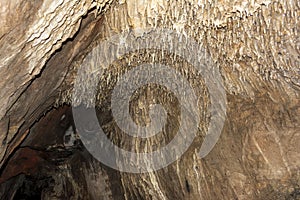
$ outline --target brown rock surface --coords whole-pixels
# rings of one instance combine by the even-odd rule
[[[300,199],[300,54],[299,23],[300,5],[298,1],[270,0],[245,1],[239,0],[230,1],[190,0],[170,1],[156,0],[148,1],[140,0],[112,1],[88,0],[76,1],[16,1],[0,0],[0,77],[0,162],[1,176],[0,195],[1,199],[16,199],[21,198],[64,199]],[[161,50],[143,50],[126,55],[105,68],[100,80],[97,107],[97,112],[101,125],[111,139],[124,147],[142,151],[167,143],[177,130],[179,112],[177,99],[163,88],[154,85],[140,89],[138,94],[132,98],[130,109],[132,117],[138,125],[143,125],[149,121],[149,105],[154,102],[164,104],[169,115],[167,126],[160,136],[152,138],[147,142],[127,138],[117,126],[110,110],[110,99],[112,90],[120,77],[130,69],[141,63],[151,62],[155,56],[155,62],[160,62],[170,65],[184,75],[201,97],[201,103],[197,111],[202,118],[196,138],[186,153],[168,167],[152,172],[141,174],[133,174],[117,171],[105,166],[92,157],[77,138],[76,133],[65,135],[74,126],[70,107],[75,76],[86,55],[95,47],[105,39],[123,31],[146,28],[168,28],[194,39],[208,52],[220,73],[224,82],[227,99],[227,110],[224,127],[220,139],[209,155],[202,159],[197,156],[207,130],[209,115],[205,110],[210,103],[203,78],[194,72],[187,62],[171,54],[162,54]],[[110,49],[103,48],[103,57],[110,56]],[[90,58],[89,63],[94,62],[100,66],[97,56]],[[87,78],[81,87],[88,86],[93,79]],[[66,137],[75,137],[73,145],[68,143]],[[76,100],[86,103],[90,101],[83,96]],[[26,158],[22,167],[22,158]],[[92,72],[87,69],[87,74]],[[60,107],[57,111],[54,107]]]

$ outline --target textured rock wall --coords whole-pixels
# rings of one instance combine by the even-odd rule
[[[0,58],[2,79],[0,84],[1,90],[1,115],[0,113],[1,135],[1,158],[8,155],[25,135],[25,131],[39,116],[45,112],[54,101],[51,97],[62,79],[68,68],[61,65],[61,61],[56,60],[50,67],[46,69],[45,64],[53,54],[61,48],[62,44],[66,42],[75,35],[79,28],[83,18],[89,11],[93,10],[96,14],[98,9],[104,8],[110,2],[94,1],[42,1],[44,2],[1,1],[1,30],[0,39],[1,53]],[[41,69],[48,71],[50,77],[45,78],[44,72],[41,79]],[[72,54],[70,51],[70,60],[65,60],[64,63],[70,63],[72,58]],[[19,133],[16,139],[16,133]],[[75,47],[72,51],[76,51]],[[14,142],[11,138],[15,138]],[[82,26],[85,26],[83,21]]]
[[[29,3],[1,1],[2,15],[0,38],[0,46],[1,74],[5,74],[0,81],[1,111],[0,117],[1,141],[0,157],[2,166],[28,133],[32,138],[34,130],[27,131],[32,124],[54,104],[70,103],[72,87],[76,72],[85,55],[102,40],[124,30],[149,27],[167,27],[193,38],[208,51],[222,74],[227,95],[227,115],[221,138],[211,153],[203,159],[199,159],[196,155],[201,145],[206,125],[205,120],[197,138],[189,150],[177,161],[165,169],[145,174],[132,174],[112,172],[93,161],[86,161],[95,168],[82,167],[89,172],[82,174],[117,174],[115,180],[124,199],[267,199],[288,199],[299,198],[300,177],[299,170],[300,151],[298,143],[300,135],[300,104],[299,92],[300,88],[299,51],[299,2],[293,1],[155,1],[128,0],[109,2],[75,1],[33,2]],[[151,53],[156,55],[157,61],[173,64],[175,69],[187,74],[191,82],[198,87],[204,103],[199,109],[200,114],[207,118],[204,107],[208,105],[203,79],[190,72],[187,64],[169,55],[160,58],[161,52],[144,51],[131,54],[107,68],[100,84],[101,91],[98,96],[100,109],[98,111],[103,127],[118,144],[124,140],[121,131],[116,128],[109,109],[110,92],[117,80],[126,70],[140,61],[150,61]],[[147,120],[147,107],[139,115],[139,98],[144,99],[143,104],[148,105],[153,99],[164,104],[174,115],[168,126],[171,136],[176,126],[176,105],[165,101],[172,99],[166,91],[161,92],[155,86],[150,93],[144,88],[132,103],[131,110],[137,120],[142,124]],[[153,145],[162,140],[168,141],[168,134],[163,132],[162,137],[149,141],[148,145]],[[139,141],[130,141],[127,145],[140,149]],[[67,161],[67,166],[71,166],[78,154],[74,153],[72,161]],[[64,176],[71,180],[75,173],[68,172]],[[75,180],[72,189],[80,193]],[[108,190],[107,194],[112,194],[113,186],[107,186]],[[89,193],[97,193],[98,186]],[[57,191],[61,194],[68,191]],[[80,198],[74,194],[74,199]],[[108,195],[107,199],[115,197]]]

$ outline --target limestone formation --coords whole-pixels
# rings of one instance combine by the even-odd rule
[[[161,0],[93,0],[17,1],[1,0],[0,45],[0,199],[199,199],[300,199],[300,54],[299,23],[300,1],[270,0],[222,0],[181,0],[177,1]],[[134,122],[141,127],[150,123],[150,108],[152,104],[162,104],[167,112],[167,124],[158,136],[143,140],[129,137],[117,124],[111,110],[112,92],[121,77],[142,63],[161,63],[172,67],[190,83],[199,99],[196,111],[201,118],[194,141],[185,153],[169,166],[153,172],[137,174],[122,172],[109,168],[93,157],[80,140],[72,116],[71,106],[82,104],[88,107],[95,103],[97,115],[101,126],[108,138],[124,149],[145,152],[155,150],[171,141],[180,127],[180,100],[167,88],[153,83],[138,89],[131,98],[129,112]],[[98,60],[107,60],[122,51],[119,47],[123,41],[111,41],[116,48],[101,45],[116,35],[134,36],[134,41],[151,36],[151,32],[137,30],[160,30],[172,30],[182,36],[179,43],[173,40],[165,41],[166,45],[179,46],[188,50],[189,54],[208,70],[212,67],[220,73],[226,94],[226,114],[221,136],[211,152],[205,158],[199,158],[198,153],[208,130],[211,115],[207,110],[211,105],[211,94],[204,77],[185,58],[161,49],[146,48],[124,54],[108,65]],[[211,64],[202,60],[189,44],[190,39],[195,41],[211,59]],[[78,85],[83,93],[74,99],[73,93],[78,71],[84,74]],[[87,89],[93,85],[98,93],[93,100]],[[208,74],[212,81],[216,74]],[[160,39],[151,39],[154,45]]]

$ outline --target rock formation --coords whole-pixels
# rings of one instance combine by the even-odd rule
[[[97,0],[15,1],[1,0],[0,59],[0,195],[1,199],[207,199],[300,199],[300,89],[300,57],[299,23],[300,5],[298,1],[270,0],[245,1],[183,0],[178,1],[156,0]],[[87,76],[78,84],[83,91],[94,83],[97,90],[95,99],[97,117],[107,137],[123,148],[129,150],[147,152],[167,144],[174,137],[180,126],[180,101],[168,88],[155,84],[148,84],[138,89],[130,99],[129,114],[137,125],[146,126],[151,120],[151,104],[162,104],[167,112],[167,122],[160,134],[147,140],[133,139],[125,134],[118,126],[111,111],[112,92],[121,77],[142,63],[162,63],[179,72],[192,86],[198,98],[198,106],[196,110],[200,119],[195,139],[183,155],[165,168],[145,173],[134,173],[120,172],[101,163],[88,151],[82,142],[72,116],[73,92],[79,70]],[[103,63],[99,63],[99,59],[109,60],[117,51],[107,46],[101,46],[100,53],[96,55],[91,53],[108,39],[124,33],[134,36],[137,42],[141,37],[147,38],[151,32],[137,30],[170,30],[182,35],[181,42],[171,40],[164,43],[185,48],[195,60],[200,59],[190,46],[187,38],[192,38],[209,56],[212,63],[199,63],[209,69],[212,65],[220,73],[226,94],[226,115],[221,135],[217,143],[207,156],[199,158],[198,153],[206,135],[212,114],[206,110],[212,105],[210,92],[205,80],[185,58],[161,49],[145,48],[124,54],[107,66]],[[84,93],[76,99],[76,105],[82,104],[89,107],[94,100]],[[155,44],[160,38],[150,40]],[[90,66],[85,69],[85,61]],[[209,74],[210,80],[216,76]]]

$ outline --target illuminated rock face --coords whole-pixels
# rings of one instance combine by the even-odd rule
[[[15,198],[74,199],[300,199],[300,122],[299,7],[298,1],[217,1],[143,1],[139,0],[117,1],[9,1],[1,0],[0,56],[0,131],[0,165],[1,169],[0,186],[1,199]],[[119,78],[141,63],[159,62],[170,66],[184,75],[200,97],[198,113],[201,118],[197,136],[188,150],[176,161],[165,168],[144,174],[134,174],[119,172],[103,165],[90,155],[73,131],[76,127],[72,119],[71,109],[72,91],[76,74],[86,56],[104,40],[124,31],[146,28],[156,29],[161,28],[173,30],[184,36],[180,45],[189,49],[185,38],[192,38],[208,53],[222,77],[227,99],[226,116],[221,136],[212,151],[204,159],[199,159],[198,153],[207,129],[210,117],[207,109],[211,103],[205,80],[183,59],[158,49],[149,49],[132,52],[121,57],[110,66],[100,66],[105,71],[100,78],[97,97],[97,113],[102,128],[113,141],[127,149],[148,150],[167,143],[174,137],[179,126],[179,99],[165,88],[156,85],[140,88],[131,100],[129,111],[136,124],[143,125],[149,123],[149,106],[154,103],[161,103],[168,112],[168,119],[164,130],[160,135],[145,142],[128,138],[117,126],[111,113],[110,100],[111,94]],[[114,52],[104,47],[102,56],[108,59]],[[90,100],[80,96],[78,101],[84,103]],[[97,56],[90,56],[90,62],[97,62]],[[92,78],[84,80],[82,84],[89,85]],[[135,31],[137,37],[147,37],[147,32],[142,35]],[[189,50],[192,56],[194,50]],[[88,68],[87,74],[92,73]]]

